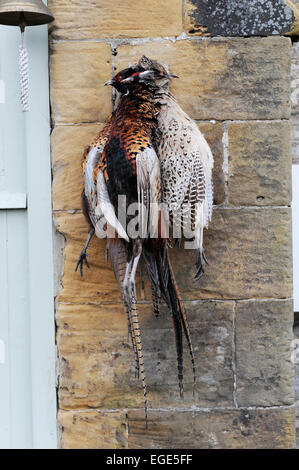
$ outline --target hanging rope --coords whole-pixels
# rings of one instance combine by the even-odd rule
[[[29,112],[29,75],[28,71],[29,69],[28,52],[24,44],[24,33],[22,30],[21,37],[21,43],[19,47],[19,62],[20,78],[21,98],[22,112]]]

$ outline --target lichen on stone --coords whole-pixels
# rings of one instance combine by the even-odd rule
[[[194,7],[188,12],[194,27],[189,33],[197,32],[198,28],[205,27],[212,36],[264,36],[288,33],[291,29],[294,18],[293,11],[285,2],[285,0],[253,0],[249,2],[245,0],[189,0]]]

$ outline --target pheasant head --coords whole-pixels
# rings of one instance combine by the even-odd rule
[[[168,88],[170,80],[174,78],[179,78],[175,73],[170,73],[167,65],[159,63],[157,60],[151,59],[143,55],[135,66],[141,68],[149,74],[146,77],[147,82],[154,88]]]
[[[139,62],[119,72],[110,80],[105,83],[105,85],[110,85],[117,89],[121,94],[127,94],[138,84],[147,89],[154,91],[163,87],[168,88],[169,82],[172,78],[177,78],[177,75],[169,73],[166,66],[164,66],[155,60],[150,59],[143,55],[139,61]]]

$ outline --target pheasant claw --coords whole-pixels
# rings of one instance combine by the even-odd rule
[[[75,272],[77,272],[77,271],[80,266],[80,276],[82,280],[83,278],[83,268],[84,262],[88,269],[90,268],[87,258],[89,256],[86,252],[85,250],[82,250],[79,257],[75,268]]]

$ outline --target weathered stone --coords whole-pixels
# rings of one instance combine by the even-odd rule
[[[52,37],[56,39],[94,39],[103,38],[150,37],[173,36],[182,34],[182,5],[181,0],[165,0],[162,2],[158,0],[135,0],[134,4],[129,0],[123,0],[116,2],[112,2],[109,0],[101,0],[101,2],[96,2],[93,0],[87,0],[84,2],[77,0],[60,0],[58,1],[50,0],[49,5],[55,17],[55,23],[49,27],[52,32]]]
[[[54,297],[56,298],[60,291],[62,287],[61,282],[63,276],[64,268],[64,262],[63,253],[65,246],[65,239],[63,235],[57,231],[53,224],[53,231],[52,229],[53,239],[53,244],[54,266]]]
[[[285,3],[289,6],[292,11],[293,15],[293,22],[291,26],[290,31],[285,34],[287,35],[297,37],[299,36],[299,6],[297,1],[295,0],[285,0]]]
[[[291,188],[292,168],[290,141],[290,124],[286,122],[259,122],[257,123],[234,123],[229,126],[229,166],[228,197],[229,203],[236,206],[247,205],[252,206],[257,205],[272,205],[276,206],[291,205]]]
[[[126,417],[125,412],[107,412],[95,411],[78,410],[74,411],[59,411],[58,417],[58,421],[62,428],[62,438],[61,445],[62,449],[119,449],[126,448],[127,443],[126,430]]]
[[[292,373],[288,355],[291,315],[290,301],[274,300],[292,296],[291,247],[290,241],[291,225],[290,210],[273,208],[239,209],[238,205],[288,205],[290,201],[286,165],[286,136],[288,124],[272,122],[290,117],[289,69],[290,65],[290,40],[285,38],[200,39],[173,41],[164,38],[182,34],[182,0],[138,0],[134,8],[128,0],[120,2],[101,1],[51,0],[48,4],[57,18],[52,33],[51,76],[53,187],[53,204],[56,227],[61,233],[64,266],[60,292],[56,301],[57,342],[59,353],[58,399],[63,448],[191,448],[281,448],[294,446],[295,423],[293,408],[275,407],[292,403]],[[183,108],[197,121],[217,120],[216,124],[199,122],[199,126],[211,146],[215,159],[214,179],[216,205],[224,203],[225,187],[223,168],[222,120],[265,120],[269,123],[229,123],[229,144],[231,176],[228,185],[232,209],[216,208],[210,230],[204,234],[208,264],[205,275],[198,284],[193,281],[194,252],[170,250],[189,321],[197,367],[197,392],[192,396],[192,371],[186,341],[184,345],[184,402],[179,397],[175,346],[170,316],[163,306],[160,319],[153,317],[150,286],[142,266],[137,282],[137,293],[148,388],[149,430],[145,430],[142,384],[135,376],[135,358],[127,333],[127,321],[116,282],[109,263],[104,262],[106,241],[94,238],[88,251],[90,270],[85,267],[83,280],[73,270],[87,235],[88,227],[81,212],[80,195],[83,184],[80,161],[83,148],[92,139],[112,110],[112,89],[102,84],[111,77],[112,65],[119,70],[136,61],[143,53],[158,59],[181,77],[170,84]],[[244,34],[250,16],[233,24]],[[185,26],[189,20],[191,0],[186,0]],[[295,102],[296,86],[294,74],[291,99]],[[111,43],[104,38],[129,38]],[[234,409],[234,397],[244,409]],[[130,42],[130,37],[151,39]],[[265,200],[255,202],[256,192]],[[233,371],[237,373],[235,394]],[[218,16],[210,24],[217,27]],[[275,16],[275,10],[264,13]],[[284,149],[278,159],[278,148]],[[211,0],[206,9],[217,2]],[[266,408],[256,409],[256,404]],[[281,15],[287,10],[282,6]],[[233,359],[236,354],[236,370]]]
[[[286,405],[294,403],[294,366],[291,361],[293,333],[293,306],[292,301],[250,301],[248,302],[237,302],[236,309],[236,361],[237,383],[237,401],[239,406],[265,406]]]
[[[177,73],[181,78],[172,81],[171,88],[185,111],[192,117],[199,120],[270,119],[288,118],[290,114],[289,102],[290,62],[290,51],[291,43],[290,39],[281,37],[270,38],[232,39],[196,41],[184,40],[175,43],[168,41],[146,43],[139,45],[122,45],[117,48],[117,55],[114,60],[115,67],[119,70],[138,60],[143,54],[147,55],[169,65],[171,71]]]
[[[291,120],[292,126],[292,135],[291,139],[292,149],[292,155],[293,163],[295,164],[299,164],[299,119],[297,116],[293,116]]]
[[[204,235],[205,252],[209,263],[206,267],[205,275],[197,283],[193,279],[195,256],[193,249],[182,251],[178,249],[171,250],[171,255],[178,283],[184,298],[191,300],[201,298],[225,298],[229,299],[264,298],[290,298],[292,294],[292,258],[291,235],[291,209],[270,209],[219,209],[214,211],[212,222],[208,230]]]
[[[292,151],[293,163],[299,163],[299,78],[299,43],[294,43],[292,49],[292,55],[291,78],[291,94],[292,116],[291,120],[292,124]]]
[[[104,83],[111,77],[111,49],[109,44],[85,42],[68,42],[52,44],[52,53],[50,58],[51,76],[51,95],[52,117],[55,122],[73,123],[90,122],[101,122],[105,121],[112,111],[112,92],[111,87],[104,87]]]
[[[185,12],[185,29],[187,33],[200,35],[223,36],[266,36],[271,35],[284,34],[291,31],[294,20],[294,15],[292,9],[286,4],[285,0],[269,0],[261,2],[260,0],[242,0],[226,2],[228,0],[187,0]]]
[[[92,125],[70,126],[56,126],[53,131],[51,137],[52,159],[53,181],[52,187],[53,199],[53,210],[68,210],[81,209],[81,194],[83,187],[83,179],[81,165],[81,159],[85,146],[94,139],[97,134],[101,129],[103,125],[93,124]]]
[[[198,411],[149,411],[149,418],[148,431],[144,427],[144,415],[141,411],[128,411],[129,423],[129,448],[194,449],[259,449],[295,448],[294,428],[295,424],[295,414],[293,408],[279,409],[232,410]]]
[[[84,275],[82,280],[79,273],[74,271],[78,258],[86,240],[88,231],[88,226],[82,213],[69,214],[66,212],[59,212],[55,214],[54,219],[57,230],[65,236],[66,240],[66,244],[64,252],[64,274],[62,280],[62,284],[63,288],[58,299],[61,302],[88,303],[99,303],[105,301],[120,301],[120,293],[110,265],[106,263],[105,256],[106,240],[100,240],[95,236],[91,242],[88,250],[90,270],[84,265]]]
[[[224,202],[225,196],[225,182],[223,168],[223,145],[222,141],[223,135],[223,131],[222,124],[218,124],[200,123],[199,127],[201,131],[204,135],[211,148],[214,158],[213,180],[214,188],[214,202],[216,205]]]
[[[232,299],[261,298],[288,298],[292,296],[292,261],[291,238],[291,213],[289,209],[221,209],[214,211],[212,222],[209,229],[205,234],[205,250],[209,263],[206,267],[206,271],[199,283],[193,280],[195,255],[193,250],[172,249],[171,256],[179,285],[184,299],[191,300],[202,298],[223,298]],[[69,214],[60,212],[55,215],[57,229],[66,237],[64,276],[62,281],[63,289],[59,296],[59,301],[80,303],[109,301],[114,302],[120,299],[119,289],[115,280],[110,265],[105,262],[105,240],[93,239],[88,252],[91,269],[85,269],[83,281],[78,274],[73,272],[76,262],[87,236],[87,225],[82,214]],[[139,277],[136,291],[139,299],[145,298]],[[146,299],[151,300],[150,286],[147,280],[145,291]]]
[[[58,335],[57,339],[60,355],[59,403],[62,409],[96,407],[115,408],[143,406],[143,397],[141,384],[134,374],[135,364],[133,351],[128,341],[127,330],[127,319],[121,304],[91,305],[59,304],[57,316]],[[193,380],[188,349],[186,343],[184,358],[184,401],[180,400],[178,386],[175,343],[169,314],[163,307],[160,319],[156,319],[153,314],[151,305],[140,303],[139,309],[148,391],[149,407],[171,406],[180,408],[194,405],[201,406],[232,405],[233,388],[232,359],[232,328],[233,306],[232,302],[201,302],[186,302],[186,309],[191,332],[197,369],[197,388],[193,398]]]

